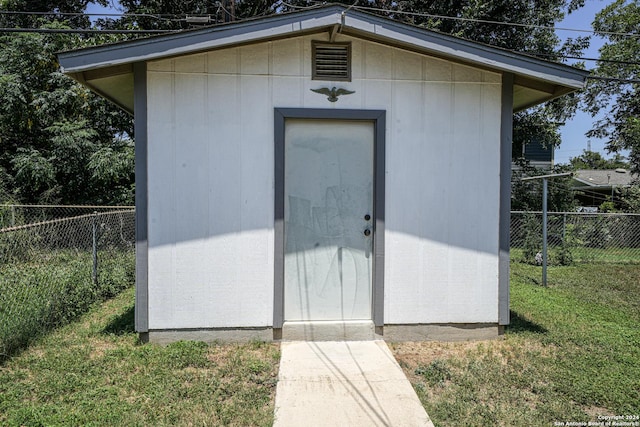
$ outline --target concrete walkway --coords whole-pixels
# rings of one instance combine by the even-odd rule
[[[282,342],[281,347],[281,358],[275,405],[275,427],[350,426],[433,426],[412,387],[384,341],[371,341],[316,342],[308,341]]]

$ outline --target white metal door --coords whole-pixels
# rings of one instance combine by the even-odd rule
[[[373,205],[374,123],[367,121],[288,119],[285,123],[285,156],[284,233],[285,237],[284,276],[284,315],[286,321],[347,320],[372,319],[372,277]]]

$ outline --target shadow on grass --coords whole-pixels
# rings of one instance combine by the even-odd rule
[[[119,335],[123,335],[135,332],[135,327],[134,320],[135,316],[134,307],[132,306],[126,311],[122,314],[113,320],[103,329],[103,333],[108,334]]]
[[[506,332],[513,333],[523,333],[527,332],[531,333],[542,334],[549,332],[547,329],[541,326],[522,317],[515,311],[511,310],[510,313],[510,324],[506,328]]]

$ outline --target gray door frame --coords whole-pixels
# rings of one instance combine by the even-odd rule
[[[287,119],[357,120],[373,122],[374,126],[374,175],[373,179],[374,195],[373,255],[372,302],[372,314],[374,325],[381,328],[384,324],[384,218],[385,196],[385,145],[386,111],[382,110],[320,109],[291,108],[274,108],[274,166],[275,189],[274,226],[275,241],[274,248],[274,300],[273,329],[281,329],[284,322],[284,219],[285,185],[285,125]]]

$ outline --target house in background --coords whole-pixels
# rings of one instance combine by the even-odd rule
[[[62,53],[58,56],[65,73],[135,114],[137,247],[136,296],[136,328],[146,340],[161,342],[182,339],[374,339],[459,339],[493,337],[509,322],[509,241],[512,113],[583,87],[587,72],[415,27],[332,4],[299,12]]]
[[[603,202],[610,201],[615,201],[616,193],[616,189],[622,189],[630,187],[635,177],[631,172],[626,169],[621,168],[605,170],[589,169],[575,171],[572,178],[572,189],[575,190],[575,197],[579,202],[582,208],[586,208],[591,211],[597,211],[597,209]]]
[[[514,161],[513,166],[514,169],[518,169],[517,160],[525,160],[530,166],[542,169],[551,169],[554,165],[554,146],[546,146],[538,141],[532,141],[525,144],[514,142],[512,156]]]

